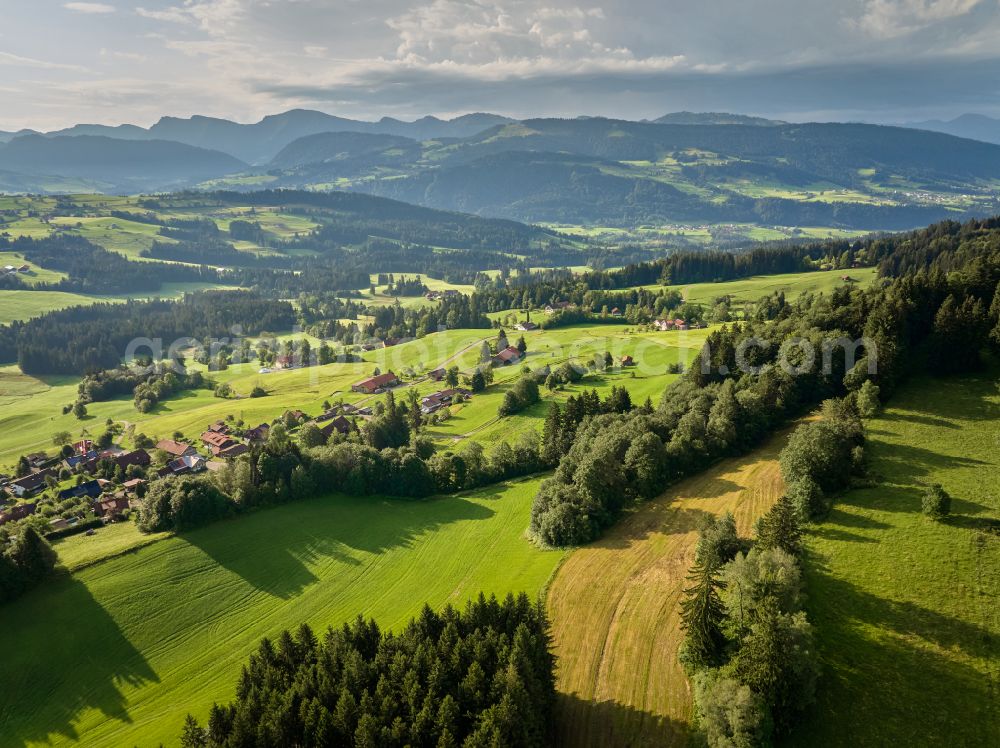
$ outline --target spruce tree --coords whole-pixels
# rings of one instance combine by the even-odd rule
[[[684,598],[681,603],[682,626],[686,633],[683,659],[691,665],[698,668],[710,666],[717,664],[725,642],[721,627],[725,617],[725,611],[718,592],[721,583],[717,580],[718,559],[710,556],[695,562],[688,576],[691,585],[684,590]]]
[[[799,521],[799,513],[792,499],[785,494],[776,503],[769,512],[762,517],[758,525],[758,532],[757,545],[763,548],[779,548],[794,556],[798,556],[801,550],[801,538],[802,532]]]

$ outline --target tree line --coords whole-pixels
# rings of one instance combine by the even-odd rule
[[[548,626],[543,607],[523,594],[500,601],[481,595],[461,610],[448,606],[439,614],[426,607],[400,633],[383,632],[375,621],[359,618],[337,629],[330,627],[321,639],[304,623],[293,633],[286,630],[274,641],[264,638],[240,673],[233,702],[212,705],[205,728],[189,714],[180,735],[183,748],[225,748],[252,745],[316,746],[339,745],[378,746],[506,746],[539,747],[551,744],[553,707],[555,699],[554,659],[549,650]]]

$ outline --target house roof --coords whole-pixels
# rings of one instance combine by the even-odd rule
[[[206,431],[200,437],[202,441],[208,445],[215,447],[222,448],[229,446],[235,443],[233,439],[227,435],[216,431]]]
[[[516,360],[522,355],[516,347],[508,346],[508,347],[498,352],[496,357],[505,362]]]
[[[386,386],[398,381],[398,377],[391,371],[377,375],[356,384],[355,387],[359,387],[367,389],[378,388]]]
[[[169,454],[177,456],[181,456],[193,449],[191,445],[186,444],[169,439],[164,439],[157,443],[156,448],[161,450]]]

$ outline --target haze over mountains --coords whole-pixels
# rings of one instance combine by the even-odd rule
[[[907,127],[936,131],[962,137],[996,144],[1000,144],[1000,120],[979,114],[964,114],[951,120],[932,120],[908,123]]]
[[[997,210],[1000,181],[1000,145],[955,136],[973,127],[989,135],[989,118],[962,118],[946,124],[957,133],[934,132],[930,122],[920,129],[862,124],[824,123],[795,124],[738,114],[674,112],[649,123],[597,118],[513,120],[499,115],[478,113],[445,120],[429,116],[409,123],[387,117],[375,122],[346,119],[314,111],[292,110],[248,125],[210,117],[163,118],[151,127],[80,125],[56,132],[7,134],[0,148],[0,190],[27,192],[96,191],[122,193],[188,188],[354,190],[430,207],[531,222],[631,227],[679,222],[841,227],[855,229],[897,229]]]

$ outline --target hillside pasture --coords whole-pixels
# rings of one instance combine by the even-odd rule
[[[885,413],[869,425],[871,473],[882,479],[877,487],[855,490],[838,499],[826,520],[809,531],[806,562],[807,610],[816,630],[823,671],[817,702],[791,743],[803,746],[941,746],[996,746],[1000,741],[1000,495],[996,490],[1000,482],[1000,399],[993,376],[974,376],[950,380],[919,380],[908,385],[895,395]],[[953,499],[950,518],[934,521],[921,514],[921,493],[927,483],[940,483]]]
[[[353,498],[334,495],[273,508],[176,537],[166,538],[52,581],[0,609],[0,627],[13,642],[0,673],[0,692],[5,694],[0,714],[5,744],[107,746],[177,744],[185,714],[191,712],[204,723],[211,703],[233,699],[240,668],[263,636],[274,638],[283,630],[307,621],[318,633],[362,615],[374,617],[382,627],[398,630],[427,603],[438,609],[449,603],[459,606],[479,593],[540,592],[564,553],[536,549],[523,538],[537,478],[460,495],[421,501],[397,501],[375,497]],[[80,563],[79,553],[63,560]]]

